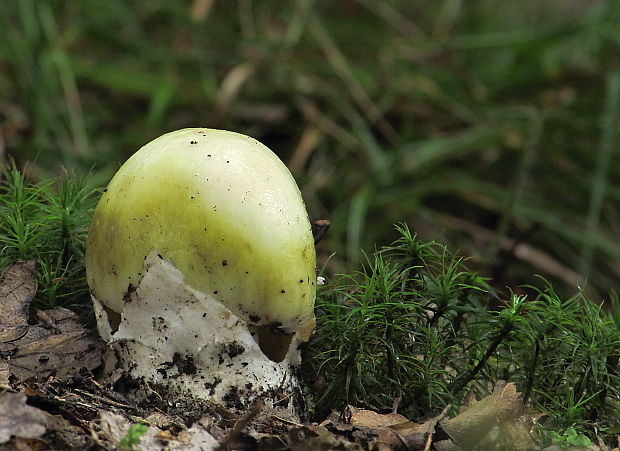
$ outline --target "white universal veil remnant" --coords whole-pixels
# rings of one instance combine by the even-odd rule
[[[136,152],[115,175],[95,210],[87,242],[86,269],[100,334],[116,353],[117,370],[139,387],[152,389],[163,395],[209,399],[241,409],[258,397],[285,397],[297,390],[294,369],[301,362],[299,344],[308,340],[313,329],[316,274],[314,242],[308,217],[299,189],[287,168],[270,149],[250,137],[228,131],[196,128],[176,131],[159,137]]]

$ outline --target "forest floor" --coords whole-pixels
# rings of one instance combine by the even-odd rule
[[[30,304],[36,292],[35,263],[31,261],[18,263],[5,270],[0,288],[0,388],[0,450],[45,450],[49,449],[76,450],[112,449],[135,450],[285,450],[379,450],[540,449],[534,432],[537,415],[526,412],[514,383],[497,383],[491,395],[465,404],[458,415],[447,419],[446,410],[432,418],[410,419],[398,414],[398,398],[390,412],[379,412],[348,406],[340,412],[333,412],[320,422],[307,421],[305,413],[293,413],[285,406],[268,405],[259,398],[249,409],[242,411],[209,402],[180,397],[170,400],[154,396],[147,402],[137,402],[101,375],[107,346],[95,332],[84,327],[76,314],[67,309],[59,309],[30,311]],[[564,436],[564,442],[544,448],[550,451],[579,444],[579,437]],[[591,450],[610,450],[603,442],[586,447]]]

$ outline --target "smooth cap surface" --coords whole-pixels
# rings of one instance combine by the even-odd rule
[[[89,286],[98,300],[112,310],[120,313],[127,298],[126,293],[138,284],[142,275],[144,258],[153,250],[181,271],[190,287],[210,294],[250,324],[281,325],[286,331],[293,331],[313,317],[316,277],[314,244],[306,209],[295,181],[286,167],[273,152],[256,140],[241,134],[219,130],[195,128],[176,131],[159,137],[136,152],[116,173],[96,208],[87,242],[86,267]]]

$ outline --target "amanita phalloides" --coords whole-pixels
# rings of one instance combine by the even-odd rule
[[[301,194],[291,174],[274,153],[253,138],[228,131],[194,128],[167,133],[141,148],[117,171],[95,210],[87,242],[86,266],[99,332],[116,353],[118,370],[144,390],[151,389],[162,395],[209,399],[242,409],[258,397],[281,397],[297,390],[294,369],[300,362],[299,344],[307,340],[314,327],[315,253],[311,228]]]

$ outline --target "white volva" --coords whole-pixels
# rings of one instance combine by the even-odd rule
[[[256,397],[275,392],[291,392],[297,386],[290,369],[300,362],[298,344],[307,340],[314,326],[315,254],[311,229],[301,194],[289,171],[269,149],[252,138],[232,132],[198,128],[175,131],[156,139],[135,153],[114,176],[95,211],[87,243],[86,268],[100,333],[116,352],[120,372],[156,391],[215,400],[234,407],[244,407]]]

